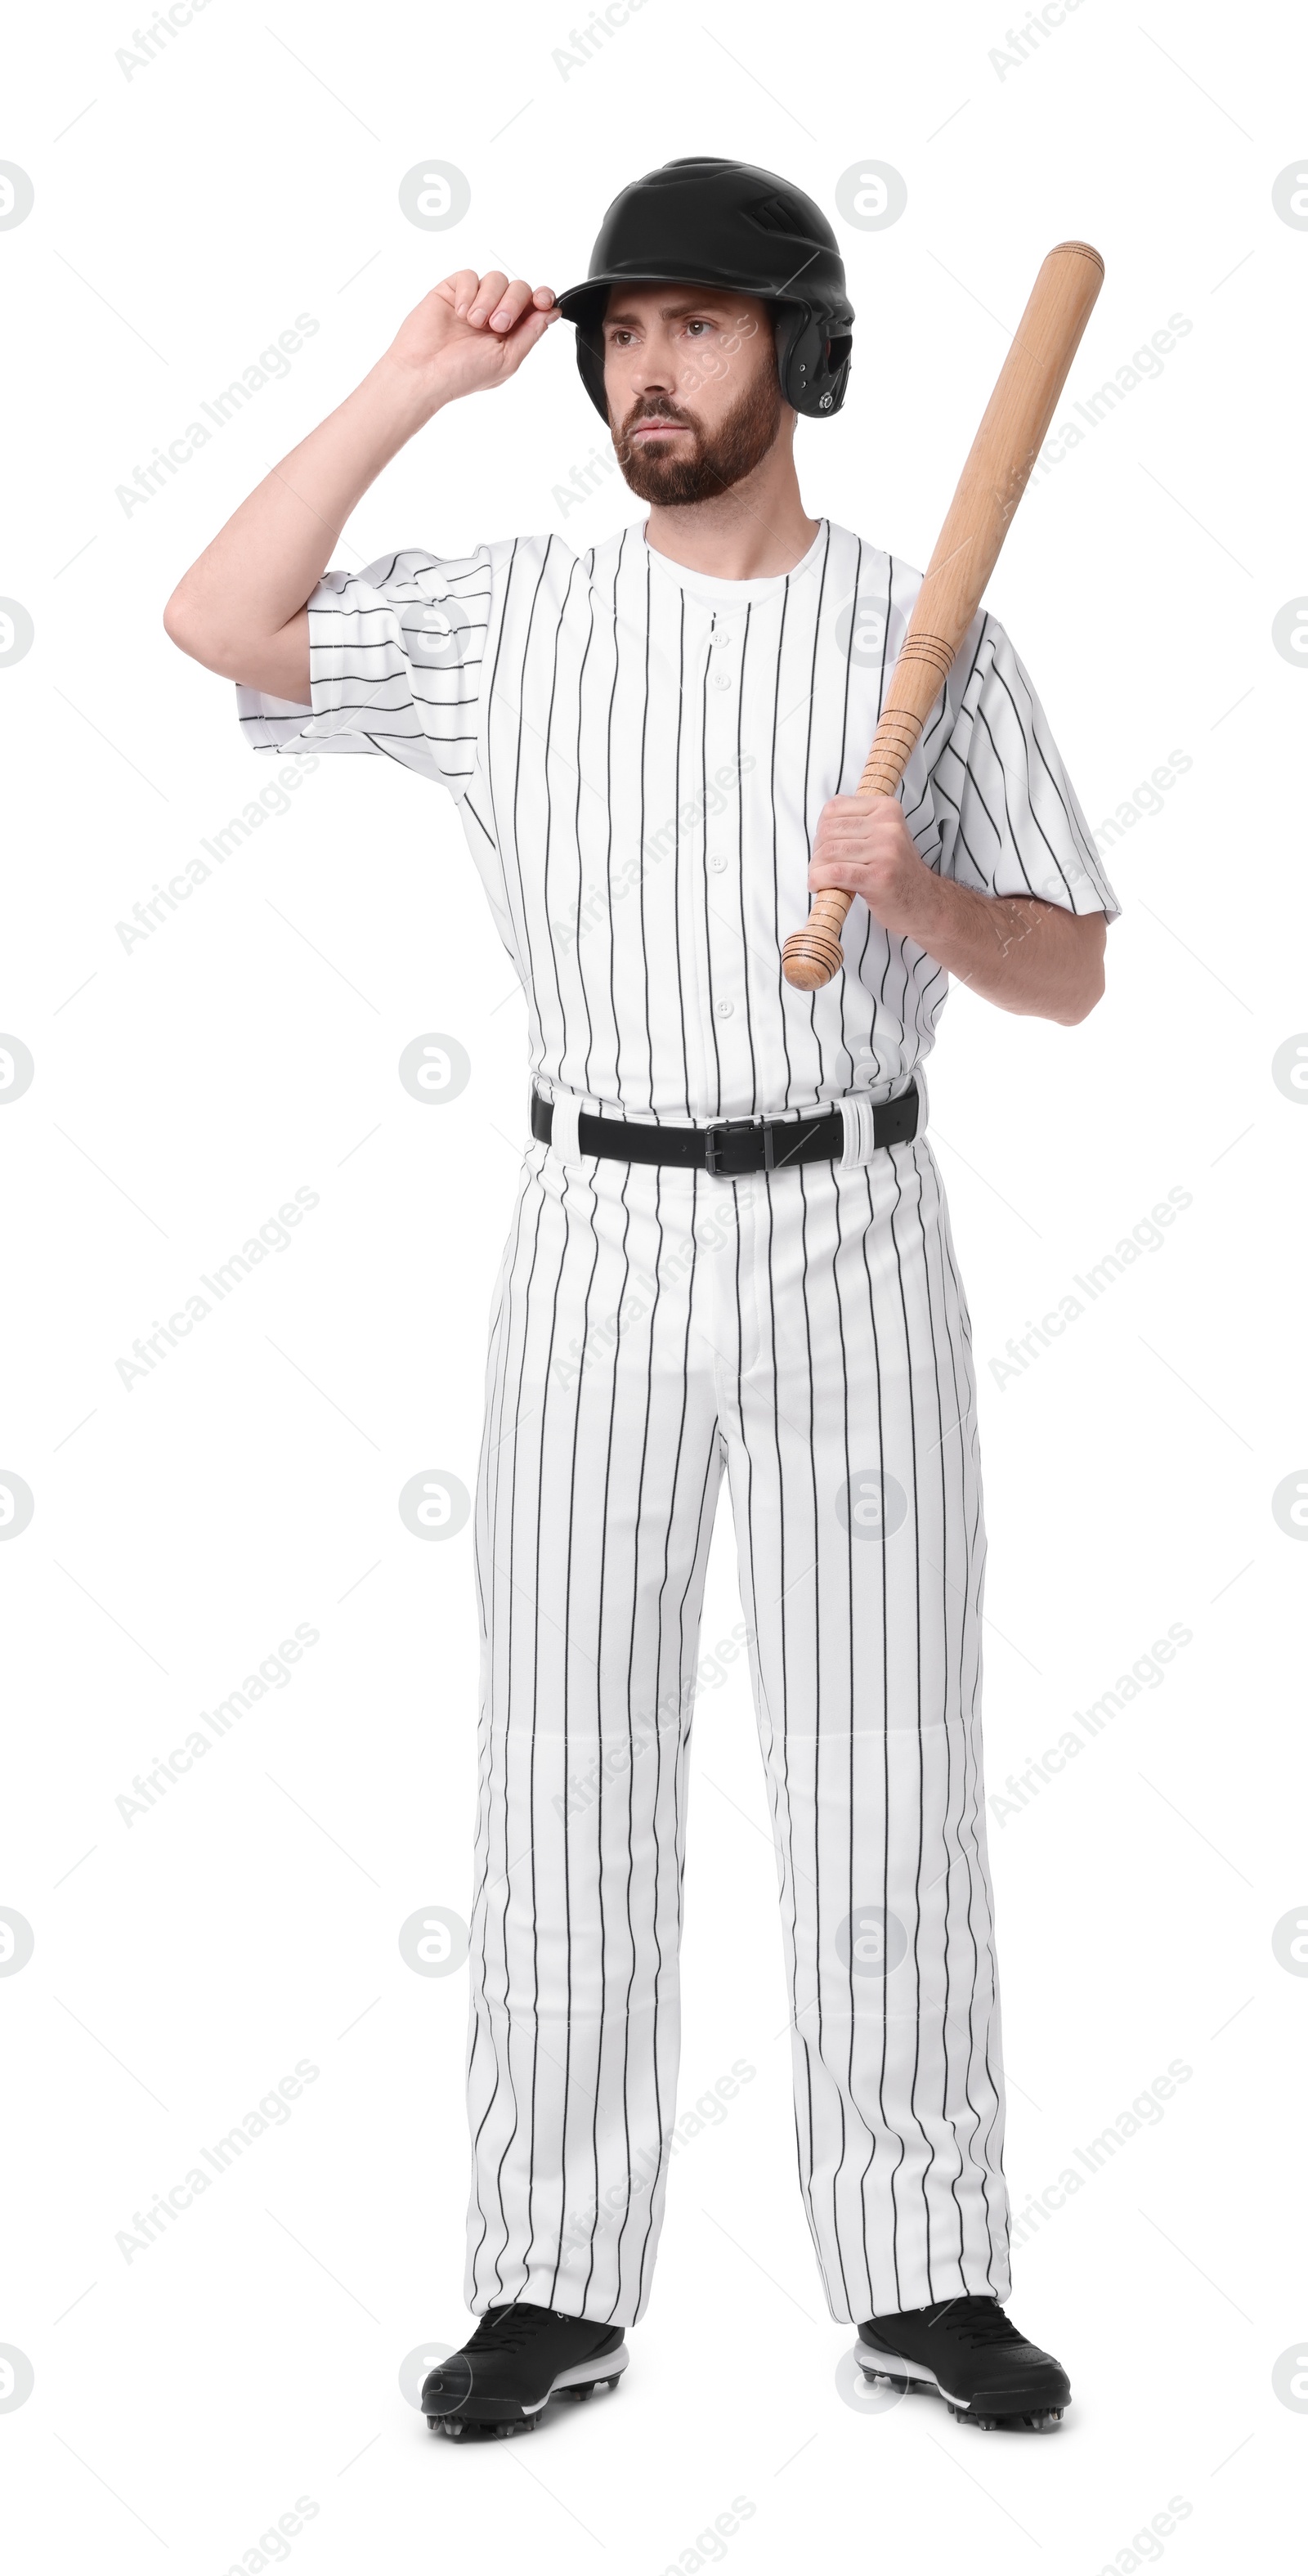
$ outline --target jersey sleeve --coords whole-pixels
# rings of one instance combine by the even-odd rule
[[[975,622],[952,668],[942,701],[924,736],[931,804],[939,837],[938,871],[954,881],[995,896],[1035,895],[1079,915],[1099,910],[1112,920],[1121,910],[1029,677],[1003,626],[985,612]]]
[[[297,706],[237,685],[238,715],[245,738],[255,750],[325,753],[378,753],[443,784],[460,800],[475,766],[492,577],[490,550],[484,547],[461,559],[440,558],[419,549],[384,557],[357,574],[336,569],[325,573],[308,603],[311,705]]]

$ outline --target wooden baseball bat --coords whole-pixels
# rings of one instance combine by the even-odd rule
[[[977,609],[1041,445],[1102,281],[1105,263],[1092,246],[1075,240],[1052,248],[1042,265],[983,417],[917,597],[857,794],[892,797]],[[816,893],[805,926],[785,940],[782,966],[788,983],[804,991],[823,987],[843,966],[840,931],[854,897],[839,889]]]

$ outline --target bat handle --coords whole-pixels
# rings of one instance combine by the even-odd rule
[[[789,935],[783,946],[782,961],[786,982],[801,991],[812,991],[827,985],[844,965],[840,934],[853,898],[843,890],[827,888],[816,895],[804,926]]]
[[[786,938],[781,955],[786,982],[798,990],[811,991],[825,987],[843,967],[841,932],[854,897],[843,890],[828,888],[816,894],[804,926]],[[888,708],[882,717],[857,793],[866,797],[895,795],[921,729],[922,718],[915,713]]]

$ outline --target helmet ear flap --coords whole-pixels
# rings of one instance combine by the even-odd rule
[[[778,374],[783,397],[797,412],[826,419],[841,407],[846,392],[853,335],[829,338],[822,323],[804,306],[784,305],[778,309],[774,329]],[[604,383],[604,354],[602,320],[589,317],[577,325],[576,351],[578,370],[589,397],[607,428],[609,412]]]
[[[784,399],[801,415],[827,418],[840,408],[846,391],[852,346],[852,334],[829,338],[822,322],[803,306],[783,306],[775,327],[779,379]]]

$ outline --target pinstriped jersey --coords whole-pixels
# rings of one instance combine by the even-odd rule
[[[498,927],[527,994],[533,1074],[598,1109],[659,1123],[805,1111],[859,1090],[878,1100],[900,1091],[931,1048],[949,977],[912,939],[888,933],[858,898],[844,930],[845,973],[816,994],[795,992],[781,974],[781,944],[809,910],[807,872],[822,804],[856,789],[921,575],[852,533],[824,520],[806,557],[786,575],[743,581],[711,580],[656,553],[637,524],[580,557],[556,534],[499,541],[458,560],[412,549],[353,573],[329,571],[310,600],[311,709],[238,689],[241,724],[257,749],[379,753],[444,784],[454,797]],[[1030,679],[1002,626],[984,611],[971,628],[904,775],[900,802],[922,861],[943,876],[993,895],[1034,894],[1075,913],[1119,910]]]

